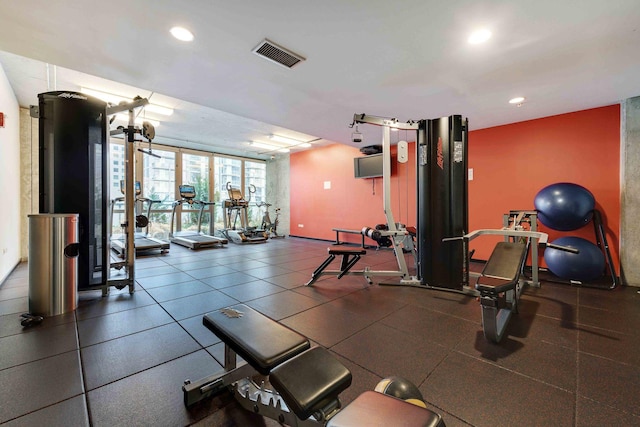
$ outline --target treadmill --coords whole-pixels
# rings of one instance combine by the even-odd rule
[[[227,239],[211,236],[201,232],[202,218],[204,207],[213,203],[195,200],[196,193],[194,185],[180,185],[179,190],[181,199],[174,202],[171,218],[170,241],[193,250],[208,247],[221,246],[228,243]],[[190,206],[197,205],[201,207],[198,215],[198,224],[197,231],[174,231],[176,216],[176,208],[185,204]]]
[[[136,255],[143,252],[158,250],[163,254],[169,251],[170,246],[169,242],[148,236],[149,220],[153,204],[161,202],[158,200],[154,200],[140,196],[141,192],[141,186],[139,181],[135,181],[136,205],[147,203],[146,216],[142,215],[136,215],[136,228],[144,228],[145,232],[134,232],[134,246]],[[126,236],[122,234],[111,236],[111,249],[116,252],[120,258],[124,258],[126,250]],[[111,220],[113,223],[115,204],[124,202],[125,198],[124,193],[125,183],[123,179],[120,182],[120,189],[124,196],[116,198],[111,201]]]

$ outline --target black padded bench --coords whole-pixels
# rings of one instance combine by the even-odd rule
[[[524,259],[527,253],[527,247],[525,243],[515,242],[498,242],[495,247],[481,274],[476,283],[476,289],[482,294],[495,295],[515,288],[518,282]]]
[[[309,342],[307,338],[256,311],[248,306],[241,304],[236,306],[223,309],[206,314],[203,318],[203,324],[219,338],[234,352],[241,357],[262,375],[268,375],[274,367],[310,348]]]
[[[522,288],[517,288],[521,271],[527,255],[528,247],[526,243],[520,242],[498,242],[495,247],[476,283],[476,288],[480,293],[480,300],[482,311],[482,319],[484,334],[487,339],[496,343],[501,341],[512,313],[518,313],[517,305],[519,294]]]
[[[325,412],[330,408],[339,408],[338,394],[351,385],[351,372],[324,348],[318,347],[309,350],[310,344],[307,338],[243,304],[207,313],[203,318],[203,324],[225,343],[225,374],[210,376],[194,383],[188,382],[183,386],[185,405],[190,406],[198,401],[217,393],[240,379],[253,376],[257,373],[264,376],[269,376],[269,380],[279,394],[274,400],[281,397],[284,402],[299,418],[304,420],[321,411]],[[246,361],[246,365],[236,367],[236,354]],[[269,408],[279,412],[280,407]]]
[[[235,396],[244,408],[288,425],[299,425],[300,420],[306,424],[325,424],[328,419],[331,426],[394,425],[400,420],[406,425],[444,427],[439,415],[390,396],[375,392],[366,392],[342,410],[338,395],[352,384],[352,376],[349,370],[323,347],[311,347],[307,338],[243,304],[207,313],[203,318],[203,324],[225,343],[225,373],[211,376],[193,383],[187,380],[183,386],[185,405],[189,406],[232,385]],[[252,378],[257,373],[266,376],[276,392],[253,385]],[[247,363],[236,368],[236,354],[242,357]]]
[[[341,255],[342,257],[339,271],[327,271],[326,274],[337,274],[338,279],[342,278],[357,263],[361,256],[366,254],[366,250],[361,247],[350,247],[339,245],[333,245],[327,249],[329,254],[327,259],[312,273],[312,277],[310,281],[306,283],[306,287],[312,284],[322,275],[324,271],[335,258],[336,256]]]
[[[301,420],[305,420],[311,416],[317,414],[316,419],[321,419],[340,408],[338,395],[350,386],[352,381],[352,376],[349,370],[343,365],[325,349],[321,347],[315,347],[276,367],[272,372],[269,378],[271,383],[280,394],[287,405]]]

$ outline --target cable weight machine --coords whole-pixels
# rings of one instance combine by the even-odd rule
[[[125,277],[113,278],[109,279],[103,290],[103,296],[108,295],[108,286],[113,286],[120,290],[128,286],[130,295],[135,292],[135,251],[134,247],[135,237],[135,190],[134,167],[136,134],[140,134],[151,143],[155,135],[155,128],[150,123],[145,121],[141,129],[135,126],[135,109],[148,105],[148,100],[138,97],[133,102],[107,107],[106,114],[110,116],[123,111],[128,111],[128,126],[109,131],[110,136],[124,135],[125,147],[125,180],[124,184],[125,214],[122,226],[125,237],[124,242],[124,248],[125,260],[117,263],[111,263],[111,267],[120,270],[124,268]],[[152,153],[141,150],[143,153],[153,155]]]
[[[457,115],[436,119],[401,122],[394,118],[387,118],[355,113],[351,127],[361,124],[372,124],[383,128],[382,143],[383,165],[383,206],[388,230],[380,230],[380,235],[391,239],[399,269],[395,271],[374,271],[354,272],[350,274],[363,274],[370,283],[369,276],[400,276],[399,282],[386,284],[453,290],[476,294],[475,290],[470,292],[463,286],[469,281],[464,242],[443,242],[447,237],[464,235],[468,231],[467,140],[468,121]],[[402,250],[407,233],[406,229],[398,229],[391,207],[391,168],[390,135],[391,129],[416,131],[415,155],[417,172],[416,177],[417,218],[416,237],[417,242],[415,275],[410,275]]]

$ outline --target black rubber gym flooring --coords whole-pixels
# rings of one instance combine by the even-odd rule
[[[527,288],[520,304],[521,313],[512,319],[507,336],[500,345],[489,344],[482,335],[479,303],[472,297],[452,293],[402,287],[368,286],[362,277],[322,278],[311,288],[302,286],[326,256],[327,242],[288,238],[259,245],[225,247],[192,251],[172,244],[170,254],[140,257],[136,261],[137,289],[134,295],[113,289],[107,299],[99,291],[82,292],[76,312],[47,319],[37,327],[22,329],[18,316],[28,309],[28,266],[21,263],[0,288],[0,424],[14,426],[125,426],[138,425],[169,426],[230,426],[279,425],[241,410],[227,394],[187,409],[183,406],[181,386],[185,379],[196,379],[221,370],[223,344],[201,324],[202,314],[240,301],[294,329],[332,351],[353,373],[353,385],[341,395],[344,405],[388,375],[401,375],[418,385],[430,408],[442,414],[448,426],[640,426],[640,296],[633,287],[607,291],[546,283],[539,289]],[[370,250],[354,268],[390,269],[395,265],[392,252]]]

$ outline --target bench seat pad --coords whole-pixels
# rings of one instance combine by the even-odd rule
[[[268,375],[273,368],[281,363],[310,348],[308,339],[287,327],[243,304],[208,313],[203,318],[203,324],[262,375]]]
[[[318,411],[337,399],[339,394],[350,386],[352,381],[352,376],[349,370],[323,347],[315,347],[291,359],[275,368],[272,372],[269,379],[274,388],[282,397],[287,405],[300,419],[305,420]]]
[[[495,247],[489,259],[476,283],[476,289],[482,293],[497,294],[514,288],[518,282],[521,268],[527,253],[527,248],[526,244],[519,242],[498,242]]]

